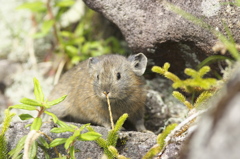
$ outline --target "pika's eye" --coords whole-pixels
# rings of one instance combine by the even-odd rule
[[[118,81],[121,77],[121,75],[118,71],[117,75],[117,79]]]
[[[99,75],[97,75],[97,80],[99,80]]]

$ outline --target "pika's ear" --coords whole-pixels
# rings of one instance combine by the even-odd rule
[[[128,57],[128,61],[131,63],[131,67],[133,71],[134,73],[135,71],[135,74],[139,76],[143,75],[144,71],[145,72],[147,64],[147,57],[142,53],[137,53],[139,54],[132,55]]]
[[[91,68],[97,63],[99,62],[99,59],[96,57],[90,57],[88,60],[88,67]]]

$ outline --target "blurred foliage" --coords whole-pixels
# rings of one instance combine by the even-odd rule
[[[191,94],[192,96],[192,100],[190,103],[183,94],[178,91],[173,91],[173,96],[183,103],[185,105],[190,109],[195,108],[197,107],[207,99],[213,95],[217,89],[216,84],[217,86],[217,79],[213,78],[203,78],[204,75],[210,71],[210,67],[209,66],[205,66],[201,68],[201,69],[197,71],[193,69],[187,68],[185,69],[184,73],[191,77],[184,80],[181,80],[179,77],[172,73],[168,71],[170,65],[169,63],[165,63],[163,67],[155,66],[152,69],[152,71],[160,74],[173,81],[172,87],[175,89],[179,89],[185,93]]]
[[[178,124],[174,123],[169,125],[163,130],[163,132],[157,136],[157,144],[152,147],[143,157],[142,159],[150,159],[152,158],[160,152],[161,152],[165,145],[167,144],[165,140],[168,135],[173,131],[171,130],[174,130],[177,125]]]
[[[72,23],[66,27],[62,27],[60,22],[63,15],[77,2],[73,0],[47,0],[45,3],[41,0],[37,0],[33,2],[25,2],[16,9],[26,9],[32,12],[32,20],[36,28],[37,28],[37,32],[32,36],[35,38],[43,38],[48,37],[53,38],[53,52],[62,55],[65,59],[69,67],[81,61],[93,56],[97,56],[110,53],[116,53],[123,54],[127,51],[123,46],[123,42],[119,40],[113,36],[104,37],[102,30],[96,26],[96,20],[101,27],[101,18],[97,17],[97,13],[89,9],[84,6],[85,14],[81,17],[80,17],[78,22]]]
[[[7,141],[5,139],[5,134],[7,131],[10,125],[11,120],[15,115],[15,113],[10,112],[7,108],[4,112],[5,116],[3,123],[1,123],[0,136],[0,159],[6,159],[8,158],[7,151]]]

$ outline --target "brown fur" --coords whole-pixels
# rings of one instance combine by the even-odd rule
[[[139,66],[143,68],[138,69],[144,72],[146,67],[146,57],[142,54],[137,54],[127,59],[125,57],[118,55],[106,55],[95,58],[91,58],[81,63],[77,66],[64,74],[58,83],[51,92],[50,99],[56,99],[63,95],[68,94],[67,98],[61,103],[51,108],[50,111],[56,114],[61,119],[69,121],[73,121],[83,123],[93,123],[98,125],[102,125],[106,127],[110,127],[110,121],[106,97],[103,93],[104,91],[109,92],[108,95],[110,99],[113,117],[114,122],[115,121],[126,112],[129,116],[128,120],[134,125],[137,130],[141,131],[146,130],[143,123],[146,95],[142,78],[139,74],[135,72],[134,67]],[[138,62],[138,55],[142,58],[143,62]]]

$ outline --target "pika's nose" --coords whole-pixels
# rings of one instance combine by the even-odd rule
[[[104,94],[107,96],[109,93],[109,91],[103,91],[103,95]]]

